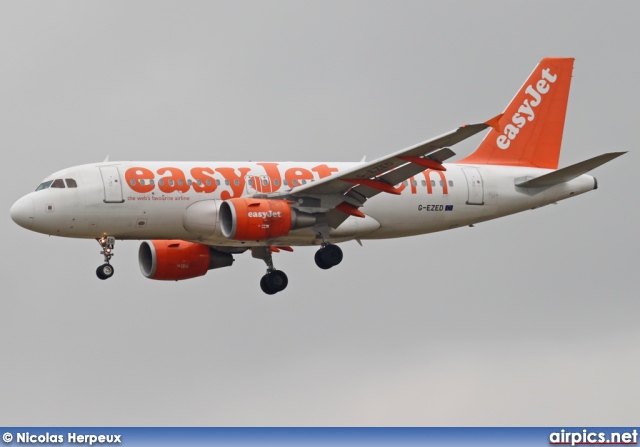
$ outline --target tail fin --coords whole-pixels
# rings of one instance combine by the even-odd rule
[[[558,165],[574,58],[545,58],[537,66],[500,117],[487,123],[493,127],[474,153],[457,163],[523,166],[557,169]]]

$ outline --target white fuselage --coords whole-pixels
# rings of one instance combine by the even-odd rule
[[[179,239],[221,246],[282,245],[316,245],[322,242],[313,227],[296,230],[276,240],[256,242],[236,241],[225,238],[216,224],[216,211],[222,201],[232,198],[285,192],[295,187],[352,167],[357,163],[245,162],[107,162],[73,167],[53,174],[44,180],[72,179],[78,187],[47,187],[22,197],[11,210],[13,219],[24,227],[37,232],[64,237],[97,238],[108,235],[121,239]],[[427,170],[411,178],[399,186],[401,195],[381,193],[369,199],[360,209],[367,217],[363,218],[351,216],[330,233],[331,240],[337,242],[353,239],[377,239],[401,237],[440,231],[473,224],[549,204],[592,190],[596,185],[594,177],[587,175],[548,188],[522,188],[514,186],[516,179],[539,176],[552,171],[548,169],[508,166],[447,164],[444,172]],[[203,206],[190,207],[201,201],[212,201]]]

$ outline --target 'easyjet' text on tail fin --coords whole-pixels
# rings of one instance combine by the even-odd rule
[[[538,65],[499,118],[488,123],[493,127],[475,152],[457,163],[524,166],[557,169],[558,164],[574,58],[545,58]]]

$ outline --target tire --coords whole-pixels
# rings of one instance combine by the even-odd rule
[[[283,272],[278,270],[273,270],[270,274],[266,275],[267,277],[266,282],[271,290],[275,290],[275,293],[283,291],[287,287],[288,283],[288,279],[287,275]]]
[[[97,268],[96,273],[97,277],[102,280],[104,280],[109,279],[112,275],[113,277],[114,271],[113,267],[109,264],[105,263]]]
[[[326,246],[320,252],[320,257],[325,265],[330,266],[327,268],[330,268],[339,264],[340,264],[343,258],[343,253],[341,249],[336,245],[330,244]]]
[[[272,295],[276,293],[276,291],[272,290],[269,285],[268,282],[268,275],[264,275],[261,279],[260,282],[260,286],[263,292],[268,295]]]
[[[316,265],[320,268],[324,270],[328,269],[332,266],[326,264],[323,258],[322,254],[324,250],[324,248],[320,248],[315,254],[314,258]]]

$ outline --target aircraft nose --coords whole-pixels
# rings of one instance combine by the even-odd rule
[[[33,225],[34,221],[34,207],[33,200],[29,197],[22,197],[14,203],[10,210],[10,215],[13,221],[17,224],[29,230]]]

